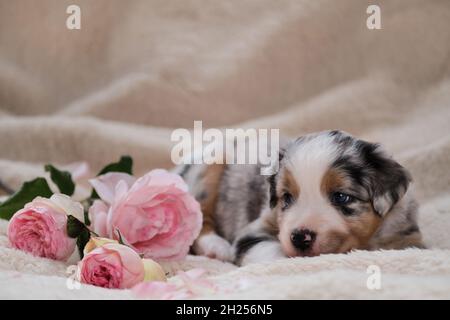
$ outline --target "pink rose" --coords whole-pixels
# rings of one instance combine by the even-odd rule
[[[79,276],[80,282],[106,288],[120,288],[118,289],[130,288],[144,280],[145,274],[144,265],[139,255],[132,249],[126,246],[115,243],[108,243],[95,249],[86,254],[78,266],[79,270]]]
[[[72,215],[83,222],[83,208],[80,204],[73,201],[68,196],[60,194],[55,194],[49,199],[38,197],[14,214],[9,223],[8,228],[8,235],[10,243],[13,247],[30,253],[36,256],[44,257],[57,260],[66,260],[74,251],[76,243],[75,239],[68,237],[67,232],[67,214]]]
[[[118,239],[118,229],[125,241],[146,257],[158,260],[175,260],[184,258],[187,254],[191,245],[198,235],[202,224],[202,216],[199,203],[188,192],[188,187],[179,175],[158,169],[152,171],[135,181],[130,175],[111,173],[97,178],[90,181],[93,186],[103,201],[103,206],[99,202],[90,211],[92,229],[105,232],[102,236]],[[105,205],[110,207],[105,215]]]
[[[88,214],[89,212],[89,217],[91,224],[90,226],[91,230],[101,237],[107,237],[108,234],[106,225],[107,221],[107,217],[109,209],[109,206],[104,202],[100,200],[95,200],[91,207],[89,209]]]

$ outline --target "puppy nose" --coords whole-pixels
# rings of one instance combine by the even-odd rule
[[[305,251],[309,250],[312,246],[316,238],[316,233],[307,229],[302,229],[298,230],[299,229],[295,230],[291,233],[291,241],[293,245],[295,248],[300,250],[301,251]]]

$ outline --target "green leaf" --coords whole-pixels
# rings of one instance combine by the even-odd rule
[[[124,245],[126,245],[124,241],[121,233],[119,229],[117,228],[116,227],[116,231],[117,233],[119,238],[118,240],[119,244]]]
[[[93,204],[93,200],[90,198],[84,199],[86,200],[81,201],[81,203],[84,209],[84,223],[86,226],[90,226],[91,224],[91,222],[89,218],[89,209],[92,205]]]
[[[26,204],[30,202],[39,196],[47,198],[51,197],[53,193],[48,185],[47,181],[43,178],[38,178],[24,183],[21,188],[4,202],[0,206],[0,218],[8,220],[19,210],[23,208]]]
[[[113,163],[109,164],[102,169],[97,175],[98,176],[111,172],[118,172],[127,173],[131,175],[132,175],[132,171],[133,161],[131,157],[129,156],[122,156],[118,162]],[[93,199],[99,199],[99,197],[97,193],[94,188],[91,194],[90,198]]]
[[[80,234],[77,239],[77,241],[76,243],[79,251],[80,259],[82,259],[84,255],[84,253],[83,252],[86,245],[90,239],[90,233],[88,229],[86,227]]]
[[[84,210],[84,221],[87,226],[90,226],[91,224],[91,222],[89,218],[89,214],[87,210]]]
[[[86,226],[85,224],[84,224],[72,215],[68,215],[67,224],[67,233],[69,237],[78,239],[76,241],[80,256],[80,258],[83,258],[83,251],[86,244],[89,241],[90,237],[90,231]]]
[[[61,193],[65,194],[69,196],[73,195],[73,194],[75,190],[75,185],[72,179],[70,172],[66,171],[61,171],[53,166],[49,164],[45,166],[45,170],[46,172],[50,172],[50,176],[52,180],[58,187]]]
[[[101,175],[105,174],[109,172],[118,172],[127,173],[131,175],[132,175],[132,171],[133,161],[131,157],[129,156],[122,156],[118,162],[112,163],[104,167],[98,174],[98,176]]]
[[[83,223],[73,216],[72,215],[68,215],[67,222],[67,233],[69,237],[73,238],[77,238],[83,231],[86,227]]]

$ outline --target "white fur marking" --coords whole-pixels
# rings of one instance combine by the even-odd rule
[[[246,265],[252,263],[257,263],[261,262],[277,260],[277,259],[286,258],[282,250],[280,242],[270,241],[271,242],[265,241],[267,242],[262,242],[257,244],[248,250],[244,256],[242,260],[241,265]]]
[[[194,250],[196,254],[218,259],[224,261],[233,261],[233,253],[231,245],[228,241],[214,233],[209,233],[199,237],[194,244]]]

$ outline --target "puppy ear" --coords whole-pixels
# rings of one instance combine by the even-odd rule
[[[272,209],[276,206],[278,202],[278,198],[276,190],[277,178],[278,173],[281,168],[283,159],[285,154],[285,149],[281,148],[280,147],[278,162],[278,171],[268,177],[269,186],[270,198],[270,208]]]
[[[396,203],[403,197],[407,190],[412,179],[408,171],[384,152],[378,144],[372,144],[368,143],[364,148],[363,154],[370,169],[371,182],[372,204],[375,212],[382,216],[389,212]]]

